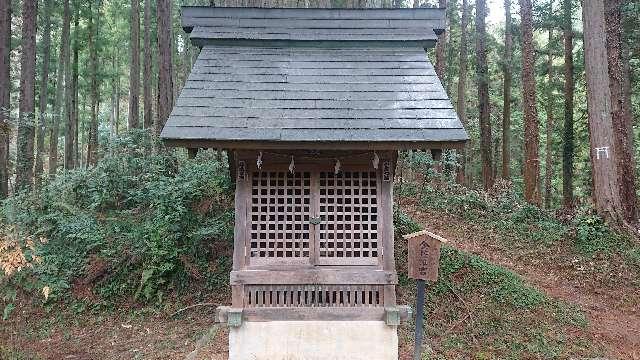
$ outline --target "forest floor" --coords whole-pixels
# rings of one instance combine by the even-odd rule
[[[627,271],[628,267],[617,264],[615,258],[602,259],[579,256],[569,244],[548,246],[515,245],[508,237],[481,224],[472,223],[460,217],[421,207],[415,199],[399,198],[400,207],[418,223],[447,238],[450,246],[464,252],[474,254],[520,275],[527,284],[543,292],[548,296],[573,306],[586,315],[587,321],[584,326],[571,326],[566,334],[561,334],[567,343],[587,341],[586,349],[570,352],[582,359],[603,356],[611,359],[640,360],[640,290],[637,274]],[[48,309],[23,307],[8,320],[0,323],[0,359],[183,359],[192,354],[188,359],[226,359],[227,347],[227,331],[224,327],[214,332],[211,322],[216,304],[228,302],[228,289],[212,296],[211,305],[194,308],[174,316],[175,311],[189,304],[189,299],[170,302],[163,309],[123,305],[122,309],[102,310],[69,307]],[[400,359],[410,359],[411,347],[410,328],[401,330]],[[469,358],[469,353],[440,352],[434,339],[435,358]],[[463,318],[441,333],[440,343],[455,335],[457,324],[464,322]],[[559,352],[555,355],[530,355],[525,358],[576,358]],[[412,297],[409,289],[398,289],[405,294],[399,298],[407,301]],[[473,355],[476,359],[503,358],[483,355],[480,351]],[[477,349],[490,347],[480,340]],[[516,355],[508,358],[524,358]]]
[[[588,324],[583,335],[604,348],[608,357],[633,360],[640,359],[640,288],[637,283],[637,273],[618,272],[616,268],[625,269],[625,265],[619,267],[611,263],[612,259],[590,259],[580,256],[567,244],[550,247],[532,247],[525,250],[513,246],[499,235],[487,230],[484,226],[467,222],[457,216],[435,211],[430,211],[416,205],[415,201],[406,198],[402,206],[415,221],[426,226],[430,230],[450,240],[449,245],[465,252],[475,254],[495,264],[506,268],[520,275],[528,283],[552,297],[577,306],[586,313]]]

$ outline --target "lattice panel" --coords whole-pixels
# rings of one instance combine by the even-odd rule
[[[322,219],[319,229],[318,238],[319,254],[318,263],[327,265],[336,264],[341,265],[376,264],[379,253],[378,230],[377,176],[376,172],[362,171],[347,171],[336,174],[332,172],[319,172],[319,214]]]
[[[311,204],[311,172],[297,172],[291,173],[287,171],[259,171],[252,174],[252,190],[250,213],[250,258],[255,259],[260,259],[265,261],[284,262],[308,261],[310,254],[310,217],[312,213]]]
[[[383,306],[383,286],[378,285],[265,285],[245,285],[245,307],[366,307],[374,307]]]

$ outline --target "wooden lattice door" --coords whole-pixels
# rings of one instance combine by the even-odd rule
[[[250,265],[277,264],[309,264],[311,255],[311,239],[312,235],[310,222],[312,213],[311,200],[311,173],[307,171],[296,171],[292,173],[283,169],[276,171],[253,171],[251,182],[250,226],[249,259]]]
[[[377,187],[378,182],[377,171],[364,171],[344,171],[337,174],[332,171],[319,172],[319,206],[317,212],[322,222],[317,226],[318,251],[318,265],[377,265],[379,256],[378,235],[378,210]]]
[[[381,238],[378,233],[380,220],[378,214],[379,196],[378,192],[379,172],[367,167],[346,167],[336,174],[332,167],[311,166],[305,169],[291,172],[284,168],[258,170],[251,172],[251,193],[248,218],[248,253],[247,262],[249,266],[274,265],[379,265],[382,253]]]

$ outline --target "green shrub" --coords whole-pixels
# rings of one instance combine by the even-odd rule
[[[101,299],[115,300],[127,295],[146,301],[161,301],[165,289],[181,289],[191,277],[210,287],[225,285],[226,277],[210,273],[208,261],[217,261],[218,272],[226,274],[230,263],[224,259],[227,254],[214,253],[231,246],[233,214],[231,203],[231,188],[224,162],[204,155],[195,160],[187,160],[178,156],[178,151],[166,151],[143,131],[133,131],[126,134],[113,142],[95,167],[64,172],[51,180],[46,180],[38,191],[18,194],[5,201],[1,209],[1,230],[7,247],[22,253],[26,266],[9,276],[0,274],[0,286],[38,292],[46,288],[48,301],[67,297],[74,284],[90,286]]]
[[[426,187],[423,193],[421,203],[423,207],[442,211],[459,216],[469,221],[484,225],[501,232],[509,237],[541,245],[550,245],[564,238],[570,228],[558,220],[548,211],[539,208],[526,202],[520,197],[508,182],[498,182],[494,188],[489,192],[474,190],[452,183],[445,183],[438,187]]]
[[[573,220],[573,225],[575,229],[575,245],[578,250],[585,255],[592,256],[597,253],[610,254],[619,246],[622,239],[619,235],[611,231],[600,217],[592,209],[582,209]]]

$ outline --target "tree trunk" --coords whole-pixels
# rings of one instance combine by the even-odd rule
[[[469,21],[469,9],[468,0],[462,0],[462,11],[461,28],[460,43],[459,66],[457,92],[457,113],[462,123],[465,128],[467,124],[466,109],[466,92],[468,57],[468,48],[467,29]],[[460,151],[460,166],[458,169],[456,179],[458,184],[465,184],[467,158],[466,153],[466,149],[462,148]]]
[[[98,68],[97,58],[98,60],[97,38],[99,30],[98,25],[94,25],[93,17],[93,10],[92,6],[94,0],[89,1],[89,17],[88,21],[89,27],[88,44],[90,55],[90,77],[91,89],[90,93],[91,97],[91,117],[88,134],[87,161],[87,166],[95,165],[97,160],[98,138],[98,107],[99,97]],[[100,14],[100,10],[99,6],[97,10],[96,23],[99,24]]]
[[[139,0],[131,0],[131,61],[129,81],[129,102],[128,129],[139,128],[139,103],[140,81],[140,21]]]
[[[67,110],[66,115],[67,119],[65,133],[65,157],[64,161],[65,169],[69,170],[75,168],[75,160],[76,126],[75,122],[76,116],[76,94],[77,80],[76,76],[78,67],[78,30],[79,18],[78,4],[74,2],[75,11],[74,16],[73,53],[73,62],[69,61],[66,71],[65,82],[66,89],[65,93]]]
[[[554,121],[553,110],[554,106],[553,89],[553,56],[552,52],[553,34],[553,30],[550,25],[548,36],[548,54],[547,67],[548,77],[547,86],[546,131],[546,143],[545,166],[545,193],[544,202],[545,208],[549,209],[551,206],[553,166],[553,133]],[[553,2],[550,2],[550,15],[554,13],[552,7]]]
[[[438,76],[443,84],[445,84],[445,61],[446,63],[445,55],[445,51],[447,39],[447,32],[443,31],[442,33],[438,35],[438,40],[436,46],[436,62],[435,69]],[[447,0],[439,0],[439,7],[446,9],[447,8]],[[445,16],[445,24],[446,22],[446,15]],[[445,9],[445,14],[447,13]]]
[[[153,125],[152,99],[152,64],[151,41],[151,0],[144,0],[144,48],[143,55],[144,53],[143,68],[143,98],[144,113],[143,120],[145,129],[151,129]]]
[[[73,147],[73,154],[74,168],[78,168],[80,164],[79,149],[79,70],[79,40],[80,32],[79,28],[80,8],[80,4],[76,1],[75,6],[74,37],[73,56],[73,77],[72,81],[73,95],[73,121],[74,131],[73,140],[74,138]]]
[[[37,188],[39,186],[43,170],[43,161],[45,142],[45,137],[47,125],[47,108],[49,73],[50,51],[51,36],[50,25],[51,0],[45,0],[44,5],[44,24],[43,47],[43,57],[42,74],[40,86],[39,103],[39,109],[38,113],[39,118],[37,134],[35,166],[34,169],[34,180]]]
[[[593,197],[598,214],[615,226],[623,223],[624,216],[618,183],[617,158],[612,117],[611,90],[609,86],[609,78],[606,42],[604,5],[602,0],[584,1],[583,8],[583,19],[585,58],[585,68],[587,88],[587,97],[590,143],[591,147],[590,155],[592,167],[593,185]]]
[[[35,80],[36,58],[36,31],[37,9],[37,0],[22,0],[22,38],[20,90],[19,107],[19,117],[17,137],[16,182],[16,190],[30,189],[33,184],[34,149],[35,127]]]
[[[0,199],[6,198],[8,194],[8,165],[9,143],[11,129],[10,120],[10,94],[11,90],[10,71],[11,30],[11,1],[0,1]]]
[[[476,32],[477,36],[476,45],[477,72],[480,132],[480,149],[482,165],[483,188],[487,190],[492,187],[494,182],[492,170],[492,142],[489,101],[489,85],[486,49],[486,28],[485,24],[486,12],[486,0],[476,0]]]
[[[635,175],[633,119],[631,108],[631,100],[626,90],[627,80],[630,76],[628,69],[628,57],[623,54],[625,47],[622,41],[622,14],[621,9],[623,5],[623,0],[606,0],[605,5],[605,13],[606,41],[608,60],[609,85],[611,94],[611,98],[613,134],[613,144],[615,148],[619,191],[622,203],[621,215],[626,223],[635,224],[637,220],[637,200],[635,186]]]
[[[523,178],[524,176],[524,192],[525,198],[528,202],[536,205],[540,205],[539,181],[539,122],[537,113],[536,102],[535,63],[535,59],[533,39],[533,20],[531,0],[520,0],[522,31],[522,65],[523,69],[522,76],[523,91],[524,135],[524,144],[525,160]]]
[[[512,75],[513,41],[511,13],[511,0],[504,0],[505,14],[505,52],[504,67],[503,71],[504,75],[503,92],[503,107],[502,130],[502,179],[510,180],[511,150],[510,146],[511,142],[511,97]]]
[[[171,1],[167,0],[157,0],[158,47],[159,49],[158,59],[159,63],[158,68],[159,73],[158,86],[158,110],[156,128],[156,134],[160,133],[170,114],[173,103],[173,81],[172,77],[173,73],[172,66],[172,36],[171,32],[172,26],[171,19]]]
[[[70,22],[70,15],[69,0],[64,0],[63,7],[63,21],[56,79],[56,92],[53,110],[52,112],[53,116],[50,132],[49,149],[49,172],[50,176],[54,176],[57,172],[58,160],[58,141],[60,121],[62,119],[65,107],[63,103],[65,90],[64,79],[66,72],[67,64],[69,60],[69,44]]]
[[[563,15],[564,65],[564,113],[563,146],[563,205],[568,208],[573,208],[573,167],[574,145],[573,113],[574,111],[574,87],[573,44],[572,9],[572,0],[564,0],[563,5]]]

